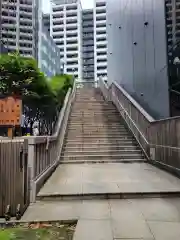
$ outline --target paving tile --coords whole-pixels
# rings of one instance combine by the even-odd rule
[[[82,190],[85,193],[109,193],[124,192],[128,193],[143,192],[163,192],[180,191],[180,180],[169,174],[148,164],[141,163],[127,164],[118,163],[110,164],[88,164],[82,165],[80,164],[76,165],[74,164],[60,165],[53,174],[40,191],[40,195],[59,193],[66,194],[72,194],[81,193]]]
[[[160,199],[139,199],[129,200],[134,206],[137,209],[142,213],[146,220],[165,221],[173,221],[177,222],[180,221],[180,198],[174,199],[158,198]]]
[[[180,238],[180,223],[178,222],[155,222],[157,221],[149,222],[148,220],[148,224],[155,238],[155,240],[179,240]]]
[[[23,221],[40,221],[67,220],[78,219],[80,215],[80,211],[82,203],[82,201],[62,201],[60,202],[37,202],[29,206],[27,210],[22,218]]]
[[[79,220],[76,229],[75,234],[73,240],[113,240],[113,237],[110,222],[109,220]]]
[[[112,183],[98,182],[84,182],[83,185],[83,193],[111,193],[118,193],[119,191],[118,185],[116,183]]]
[[[136,210],[137,209],[131,205],[127,200],[110,200],[111,216],[111,221],[113,233],[114,238],[133,238],[139,239],[148,238],[153,238],[153,237],[145,220],[140,212]]]
[[[82,183],[80,182],[72,182],[74,181],[66,183],[60,184],[56,185],[50,184],[52,185],[45,185],[40,191],[38,195],[39,196],[47,196],[52,195],[50,196],[57,195],[78,194],[82,194],[83,189],[82,187]]]
[[[110,209],[109,204],[107,200],[85,200],[81,206],[80,217],[82,219],[110,219]]]

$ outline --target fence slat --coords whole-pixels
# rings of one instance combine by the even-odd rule
[[[0,217],[4,217],[7,205],[10,205],[10,213],[11,217],[14,217],[16,213],[16,209],[18,204],[20,204],[21,209],[19,210],[24,211],[25,206],[24,203],[24,193],[23,195],[24,188],[24,184],[28,185],[28,181],[24,182],[23,173],[25,171],[29,171],[23,167],[28,167],[23,164],[24,156],[26,153],[27,155],[27,141],[21,140],[1,140],[0,143]],[[26,148],[25,146],[26,143]]]

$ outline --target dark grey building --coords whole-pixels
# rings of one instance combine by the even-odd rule
[[[47,29],[50,34],[50,14],[43,14],[43,24]]]
[[[167,42],[166,19],[166,2],[171,2],[166,0],[128,0],[107,0],[107,27],[108,49],[108,82],[115,81],[125,88],[149,113],[157,119],[169,117],[170,113],[168,65],[168,57],[167,50],[168,46]]]
[[[171,116],[175,116],[180,115],[180,0],[166,0],[165,2],[166,18],[166,22],[167,44],[168,66],[169,83],[169,87],[170,105]]]
[[[83,46],[82,59],[83,79],[84,80],[94,80],[94,24],[93,13],[93,9],[87,9],[82,11],[82,42]]]

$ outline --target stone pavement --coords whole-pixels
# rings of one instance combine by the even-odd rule
[[[72,201],[36,202],[29,207],[22,220],[25,221],[66,220],[78,219],[78,223],[76,229],[74,240],[142,240],[180,240],[180,198],[152,198],[150,199],[139,199],[117,200],[96,200]]]
[[[93,164],[73,165],[69,164],[65,165],[60,165],[39,193],[39,199],[42,200],[30,205],[30,206],[23,216],[22,221],[48,221],[71,220],[78,220],[74,240],[169,240],[180,240],[180,198],[178,198],[180,191],[180,180],[168,173],[146,163],[136,163],[128,164],[118,163],[116,164]],[[169,193],[176,193],[172,196],[167,199],[166,195],[158,194],[166,192],[169,197]],[[114,193],[130,193],[133,195],[119,195],[119,196]],[[69,195],[69,199],[64,199],[57,196]],[[154,193],[154,195],[148,195],[145,199],[143,193]],[[84,194],[89,194],[89,198],[83,198]],[[99,193],[104,194],[104,199],[99,196]],[[110,194],[106,200],[108,192]],[[123,197],[127,199],[119,199]]]
[[[125,194],[158,193],[172,193],[176,192],[180,193],[180,179],[177,178],[168,173],[157,168],[149,164],[145,163],[135,163],[129,164],[121,163],[105,164],[74,164],[60,165],[44,186],[40,191],[38,195],[40,197],[53,197],[68,195],[78,195],[78,200],[81,195],[92,194]]]

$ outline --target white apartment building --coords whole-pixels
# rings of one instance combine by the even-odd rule
[[[1,38],[4,46],[10,52],[18,49],[21,55],[30,57],[32,56],[38,59],[38,42],[39,20],[39,15],[41,11],[42,5],[42,0],[1,0],[1,24],[0,28],[1,34]]]
[[[106,0],[94,0],[94,9],[93,7],[94,15],[94,70],[95,74],[94,78],[96,82],[99,78],[101,76],[106,79],[107,77],[107,42],[106,19]]]
[[[64,62],[64,72],[69,74],[73,74],[77,79],[82,79],[82,20],[81,15],[82,11],[81,0],[52,0],[51,4],[50,23],[50,33],[58,47],[60,48],[61,58]]]

